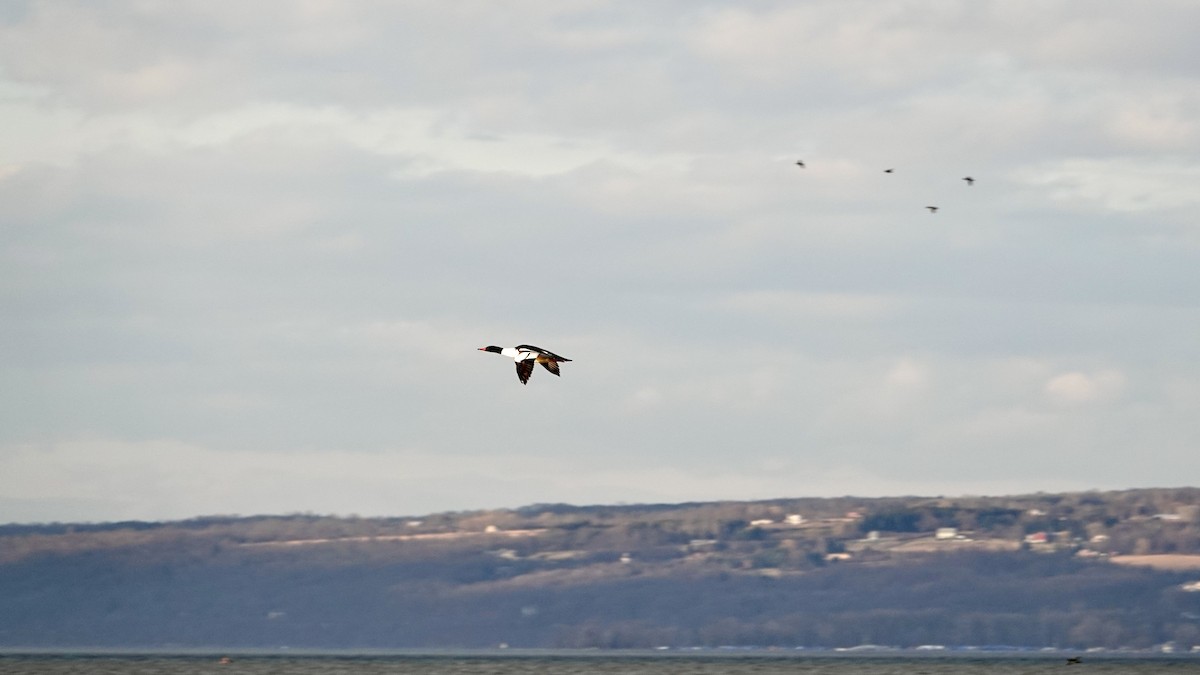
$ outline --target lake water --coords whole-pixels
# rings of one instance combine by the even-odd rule
[[[560,655],[498,656],[310,655],[306,656],[234,655],[230,663],[221,664],[217,655],[0,655],[0,675],[205,675],[505,675],[999,675],[1061,673],[1065,675],[1127,674],[1132,675],[1200,674],[1200,656],[1081,656],[1081,664],[1067,664],[1067,655],[968,655],[901,656],[887,655],[855,656],[837,655],[813,656],[720,656]]]

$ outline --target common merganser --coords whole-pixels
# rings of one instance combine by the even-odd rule
[[[935,213],[939,210],[937,206],[927,206],[924,208],[927,208],[931,213]]]
[[[972,186],[975,181],[976,180],[972,177],[969,176],[961,178],[967,183],[968,186]]]
[[[559,363],[572,361],[546,350],[532,345],[519,345],[514,348],[510,347],[487,346],[477,350],[497,353],[514,359],[518,377],[523,385],[527,383],[533,371],[535,363],[540,364],[555,376],[560,376]]]
[[[805,163],[801,160],[797,160],[796,165],[800,167],[801,168],[806,168],[806,167]]]

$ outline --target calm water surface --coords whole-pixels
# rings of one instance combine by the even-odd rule
[[[754,657],[750,656],[722,657],[687,656],[655,657],[624,656],[436,657],[394,656],[355,657],[351,656],[235,656],[230,664],[219,664],[216,656],[26,656],[0,655],[0,675],[206,675],[515,675],[1000,675],[1050,674],[1073,675],[1124,674],[1135,675],[1181,675],[1200,672],[1200,658],[1121,658],[1084,656],[1081,664],[1068,665],[1064,656],[919,657],[885,656],[859,657]]]

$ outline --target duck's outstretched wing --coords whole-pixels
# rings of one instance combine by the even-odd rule
[[[571,359],[566,358],[544,349],[531,345],[518,345],[517,348],[519,350],[531,352],[535,353],[552,360],[560,362],[569,362]]]
[[[523,385],[527,383],[533,371],[535,361],[531,359],[532,360],[519,360],[515,362],[517,375]]]
[[[557,361],[551,358],[541,358],[536,361],[541,364],[544,368],[556,376],[560,376],[560,370]]]

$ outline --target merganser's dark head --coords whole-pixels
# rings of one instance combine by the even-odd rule
[[[502,348],[497,346],[488,346],[477,349],[480,351],[484,351],[498,353],[502,353]]]

